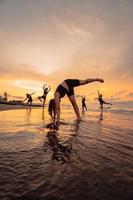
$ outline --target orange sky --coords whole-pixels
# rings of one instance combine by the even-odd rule
[[[133,29],[132,12],[133,4],[130,0],[107,1],[103,0],[87,1],[80,0],[68,2],[64,0],[55,2],[54,0],[48,1],[28,1],[24,0],[20,2],[16,0],[12,1],[7,0],[5,1],[0,1],[0,46],[1,50],[0,59],[0,96],[6,91],[12,96],[16,96],[25,97],[25,93],[36,91],[35,98],[42,93],[42,86],[45,82],[51,85],[52,89],[48,98],[52,98],[55,89],[60,82],[67,78],[77,78],[82,79],[100,77],[105,80],[105,84],[93,83],[82,87],[76,88],[76,95],[86,95],[88,99],[92,100],[96,97],[98,88],[103,92],[105,98],[109,98],[115,100],[133,100],[133,89],[132,85],[133,77],[132,57],[133,43],[132,39]]]

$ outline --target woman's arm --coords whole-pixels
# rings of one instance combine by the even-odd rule
[[[100,95],[99,90],[97,90],[98,94],[99,97]]]
[[[50,85],[49,84],[48,93],[51,89]]]

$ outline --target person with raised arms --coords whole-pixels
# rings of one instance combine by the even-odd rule
[[[45,105],[46,98],[48,94],[51,89],[51,87],[49,85],[45,84],[43,86],[43,95],[38,97],[38,99],[42,102],[43,102],[43,108]],[[44,101],[42,101],[42,100],[43,100]]]
[[[25,97],[24,102],[28,99],[27,103],[25,104],[29,106],[29,109],[31,107],[33,99],[32,100],[32,95],[36,92],[34,92],[30,94],[28,92],[26,95],[26,99]]]
[[[103,100],[103,96],[104,95],[100,94],[99,90],[97,90],[98,94],[98,98],[97,98],[99,101],[101,110],[103,111],[103,104],[114,105],[108,102],[106,102]]]

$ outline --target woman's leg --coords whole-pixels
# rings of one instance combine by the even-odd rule
[[[40,101],[41,102],[42,102],[41,98],[43,97],[39,96],[38,98]]]
[[[85,103],[85,108],[87,112],[87,107]]]
[[[55,106],[57,118],[57,126],[59,126],[60,120],[60,94],[57,92],[55,92],[54,96]],[[54,120],[55,120],[55,119],[54,118]]]
[[[29,104],[29,109],[31,107],[32,103],[32,101],[30,101]]]
[[[101,112],[103,112],[103,103],[100,104]]]
[[[80,85],[84,85],[89,83],[97,81],[103,83],[105,81],[103,79],[97,78],[93,78],[91,79],[79,80],[80,81]]]
[[[104,101],[104,104],[112,105],[112,104]]]
[[[43,108],[45,106],[46,96],[44,96],[43,99]]]
[[[78,120],[82,120],[81,119],[78,106],[76,102],[75,95],[72,95],[68,97],[72,105]]]

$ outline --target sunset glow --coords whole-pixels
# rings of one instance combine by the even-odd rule
[[[35,98],[42,93],[42,87],[44,83],[48,83],[52,89],[47,98],[52,98],[56,87],[62,81],[67,78],[76,78],[81,79],[101,77],[105,80],[105,84],[95,83],[82,87],[76,88],[76,95],[86,95],[88,99],[92,100],[96,97],[98,88],[103,93],[105,97],[113,100],[122,101],[133,100],[133,89],[132,85],[133,69],[132,52],[133,42],[132,38],[133,32],[133,15],[132,10],[133,6],[133,2],[128,0],[109,1],[103,0],[88,1],[80,0],[72,1],[58,0],[56,1],[52,0],[26,1],[28,0],[18,1],[2,0],[0,3],[0,45],[1,49],[0,60],[0,96],[6,91],[11,96],[20,96],[24,98],[26,93],[36,91]]]

